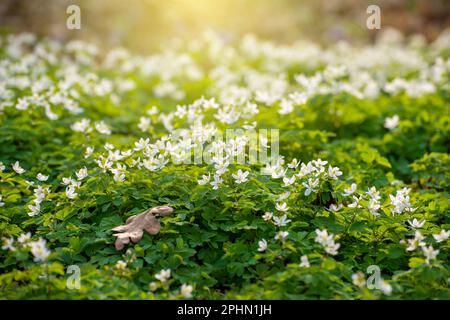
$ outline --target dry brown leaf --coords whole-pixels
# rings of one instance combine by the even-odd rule
[[[112,234],[117,237],[115,242],[115,246],[117,250],[122,250],[125,244],[129,244],[130,240],[134,243],[138,242],[142,238],[144,230],[153,235],[158,233],[160,230],[160,222],[156,218],[156,216],[168,216],[173,212],[173,208],[168,206],[157,206],[149,209],[137,215],[131,216],[126,220],[126,224],[110,229],[119,233]]]

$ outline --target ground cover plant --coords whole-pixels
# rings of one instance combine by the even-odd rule
[[[119,48],[104,52],[93,44],[76,41],[62,43],[28,34],[8,34],[0,40],[0,299],[450,299],[449,247],[450,121],[449,107],[450,35],[445,32],[430,45],[390,30],[374,45],[360,47],[339,43],[324,48],[309,42],[281,45],[248,36],[231,44],[210,32],[190,43],[179,43],[147,57]],[[258,152],[267,151],[270,156],[262,162],[250,159],[249,138],[244,132],[256,132]],[[200,146],[209,146],[212,157],[188,163]],[[133,228],[129,227],[135,216],[158,206],[168,206],[164,214],[141,215]],[[232,129],[235,135],[229,139],[215,139]],[[114,236],[118,227],[129,232],[124,236]]]

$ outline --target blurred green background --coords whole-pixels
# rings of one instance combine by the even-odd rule
[[[407,34],[420,33],[429,41],[435,39],[441,31],[450,26],[450,0],[272,0],[85,0],[0,0],[0,30],[9,32],[28,31],[61,39],[78,39],[89,40],[105,46],[123,46],[136,51],[147,51],[163,45],[169,39],[177,38],[188,39],[197,37],[203,31],[209,29],[215,30],[223,37],[233,40],[246,33],[254,33],[264,38],[286,43],[305,38],[325,44],[342,40],[353,42],[372,42],[379,31],[366,29],[367,5],[376,4],[380,6],[382,29],[392,26]],[[66,7],[72,4],[80,5],[82,26],[81,30],[67,30],[66,25]]]

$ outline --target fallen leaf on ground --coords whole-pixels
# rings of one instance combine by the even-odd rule
[[[153,235],[157,234],[160,230],[160,223],[155,216],[168,216],[173,212],[173,208],[168,206],[157,206],[149,209],[137,215],[131,216],[126,220],[126,224],[110,229],[119,233],[112,234],[117,237],[115,242],[115,246],[117,250],[122,250],[125,244],[129,244],[131,238],[132,243],[136,243],[142,238],[144,230]]]

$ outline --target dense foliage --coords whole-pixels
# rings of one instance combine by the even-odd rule
[[[444,34],[430,46],[414,38],[407,42],[392,32],[372,46],[358,48],[340,42],[325,49],[306,42],[284,47],[249,36],[232,45],[209,33],[191,44],[179,44],[152,56],[136,56],[121,48],[103,53],[93,45],[75,41],[63,44],[27,34],[10,35],[0,40],[0,207],[0,299],[164,299],[168,298],[221,299],[450,299],[449,251],[450,119],[449,111],[450,35]],[[170,205],[175,211],[169,216],[160,218],[161,230],[156,236],[145,233],[140,242],[127,244],[122,252],[115,249],[112,228],[123,224],[128,217],[158,205]],[[270,163],[233,161],[233,157],[247,153],[245,134],[229,140],[213,141],[214,136],[239,127],[248,130],[279,129],[279,156],[270,158]],[[193,156],[195,146],[206,144],[220,154],[210,163],[183,164],[179,162]],[[267,145],[262,137],[258,149],[268,149],[275,136],[269,135]],[[79,266],[80,288],[71,287],[76,271]]]

